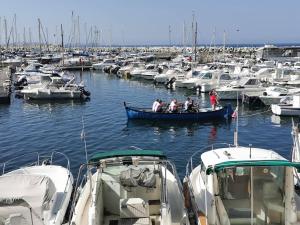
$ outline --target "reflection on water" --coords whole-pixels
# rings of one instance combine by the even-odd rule
[[[229,129],[231,125],[231,120],[218,120],[211,122],[205,122],[177,121],[162,121],[132,120],[128,120],[126,125],[126,130],[130,132],[130,129],[137,129],[137,127],[141,127],[145,128],[152,129],[155,135],[162,135],[165,133],[171,133],[175,138],[179,132],[180,134],[183,130],[183,132],[185,136],[194,136],[196,131],[204,128],[211,127],[210,133],[209,140],[213,141],[216,139],[217,131],[218,127],[223,127],[223,128],[227,127]]]
[[[43,110],[48,109],[49,111],[53,111],[53,109],[63,107],[72,107],[80,105],[83,105],[90,101],[90,98],[85,98],[87,99],[68,99],[50,100],[34,100],[24,101],[24,107],[25,111],[27,109],[38,108]]]

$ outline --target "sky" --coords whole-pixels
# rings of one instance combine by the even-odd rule
[[[53,0],[49,1],[37,0],[1,0],[0,15],[0,43],[4,44],[4,17],[6,20],[9,34],[16,14],[17,35],[20,42],[24,42],[24,32],[26,42],[29,42],[29,30],[31,30],[31,41],[38,41],[38,18],[40,18],[44,33],[48,38],[49,42],[59,42],[60,25],[63,25],[65,43],[72,42],[79,41],[84,44],[87,38],[91,43],[90,31],[92,26],[93,34],[98,30],[98,43],[104,45],[162,45],[171,43],[173,45],[192,43],[192,22],[193,14],[197,25],[198,37],[197,44],[209,45],[214,43],[222,44],[225,36],[226,43],[237,44],[260,44],[283,43],[300,43],[300,15],[299,11],[300,5],[300,0],[178,0],[85,0]],[[75,33],[74,26],[76,20]],[[80,31],[78,35],[78,26]]]

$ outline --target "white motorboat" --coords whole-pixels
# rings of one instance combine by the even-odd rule
[[[282,99],[281,103],[277,104],[272,104],[271,107],[273,114],[281,116],[300,116],[300,95],[298,94],[296,94],[292,96],[286,96],[286,98]]]
[[[131,76],[131,73],[129,73],[135,69],[144,69],[144,66],[145,64],[141,62],[133,62],[128,65],[122,67],[118,70],[118,74],[122,76],[126,74],[130,74]]]
[[[67,83],[60,77],[46,76],[41,76],[42,79],[40,83],[30,85],[26,88],[20,91],[20,94],[24,96],[24,99],[28,100],[37,99],[49,99],[47,100],[56,99],[78,99],[87,97],[91,94],[89,92],[85,91],[83,86],[82,85],[78,85],[73,83],[74,80],[72,80]]]
[[[175,69],[170,69],[168,70],[164,73],[159,74],[154,77],[154,81],[157,83],[161,83],[165,84],[169,82],[169,81],[173,79],[176,80],[181,77],[184,76],[184,71],[182,69],[178,68],[173,68]]]
[[[146,70],[142,72],[141,71],[140,77],[146,80],[154,80],[154,78],[155,76],[160,74],[159,72],[158,65],[154,64],[151,64],[146,66]]]
[[[189,224],[187,213],[184,204],[184,198],[182,193],[181,184],[176,174],[175,166],[167,160],[161,151],[139,150],[124,150],[122,151],[113,151],[97,154],[89,161],[87,178],[88,178],[83,188],[78,189],[79,198],[71,210],[72,216],[71,224],[76,225],[84,225],[131,224],[156,225]],[[89,173],[94,170],[94,174]]]
[[[27,67],[23,68],[19,68],[21,69],[14,74],[17,75],[27,75],[31,73],[37,73],[41,72],[40,69],[42,66],[43,68],[43,64],[37,63],[33,63],[29,64]]]
[[[108,59],[104,59],[103,62],[92,64],[92,68],[95,70],[102,70],[106,67],[115,65],[115,60],[110,58]]]
[[[8,58],[0,63],[5,66],[9,66],[16,67],[21,65],[23,61],[21,57],[17,57],[13,58]]]
[[[208,69],[208,67],[203,69],[204,68],[200,67],[198,68],[194,68],[188,72],[184,78],[182,79],[177,79],[175,83],[176,87],[183,88],[187,88],[192,87],[192,89],[195,85],[195,81],[201,76],[201,72]]]
[[[63,65],[61,66],[65,67],[69,67],[84,66],[91,66],[91,62],[90,62],[89,58],[81,56],[79,57],[72,57],[65,59],[62,61]]]
[[[300,92],[300,89],[298,88],[288,88],[277,86],[269,86],[271,87],[267,87],[265,91],[263,92],[261,96],[259,96],[260,99],[266,106],[274,104],[280,104],[281,101],[284,101],[284,98],[286,98],[286,96],[290,96],[291,99],[293,95]]]
[[[19,164],[24,158],[28,158],[30,154],[27,154],[6,162],[2,164],[2,171],[3,173],[0,177],[0,224],[11,225],[61,225],[64,220],[65,214],[67,210],[73,187],[73,177],[70,171],[70,166],[68,158],[64,154],[57,152],[53,152],[48,158],[48,160],[41,162],[42,156],[37,154],[37,161],[31,164],[31,166],[24,166],[15,170],[8,170],[17,159]],[[53,160],[58,157],[66,159],[67,168],[53,164]]]
[[[241,99],[243,94],[248,94],[261,92],[265,91],[265,87],[262,86],[262,84],[259,79],[252,77],[244,77],[239,80],[231,82],[229,85],[221,87],[216,89],[218,96],[220,100],[230,100]]]
[[[293,173],[295,168],[300,170],[300,163],[290,162],[272,150],[250,147],[233,146],[227,145],[228,146],[217,148],[210,146],[195,153],[191,158],[187,166],[187,174],[185,180],[188,187],[187,197],[189,197],[191,206],[194,212],[198,224],[205,224],[209,225],[216,224],[224,225],[239,224],[251,225],[268,224],[276,224],[280,225],[293,224],[298,224],[300,220],[299,196],[295,193]],[[197,160],[201,153],[200,164],[194,165]]]
[[[135,78],[141,78],[143,73],[151,71],[155,71],[157,68],[158,67],[154,64],[148,64],[143,68],[144,67],[133,68],[130,72],[131,76]]]

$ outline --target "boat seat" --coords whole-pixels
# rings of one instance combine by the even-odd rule
[[[24,220],[24,218],[21,213],[14,213],[16,214],[12,214],[6,219],[4,224],[7,225],[12,225],[29,224],[29,222],[32,223],[30,222],[32,221],[28,221]]]
[[[119,221],[119,225],[150,225],[150,221],[151,222],[149,217],[147,218],[128,218],[124,219],[124,218]]]
[[[132,218],[130,219],[137,218],[142,218],[149,217],[149,203],[146,201],[140,198],[130,198],[128,199],[120,199],[120,218]]]

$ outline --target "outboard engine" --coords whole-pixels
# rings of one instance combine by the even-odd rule
[[[103,69],[104,72],[106,73],[110,73],[111,66],[105,66]]]
[[[115,66],[111,68],[110,72],[113,74],[117,74],[117,73],[120,68],[120,66]]]
[[[26,76],[25,75],[21,75],[23,76],[19,76],[21,77],[15,82],[14,83],[15,88],[18,89],[22,89],[24,85],[25,86],[26,86],[28,85]]]
[[[84,96],[82,97],[89,97],[91,94],[89,91],[85,90],[83,86],[80,86],[79,89],[80,90],[82,95]]]
[[[173,88],[173,85],[176,80],[176,79],[177,78],[173,77],[165,84],[166,88],[171,89]]]

